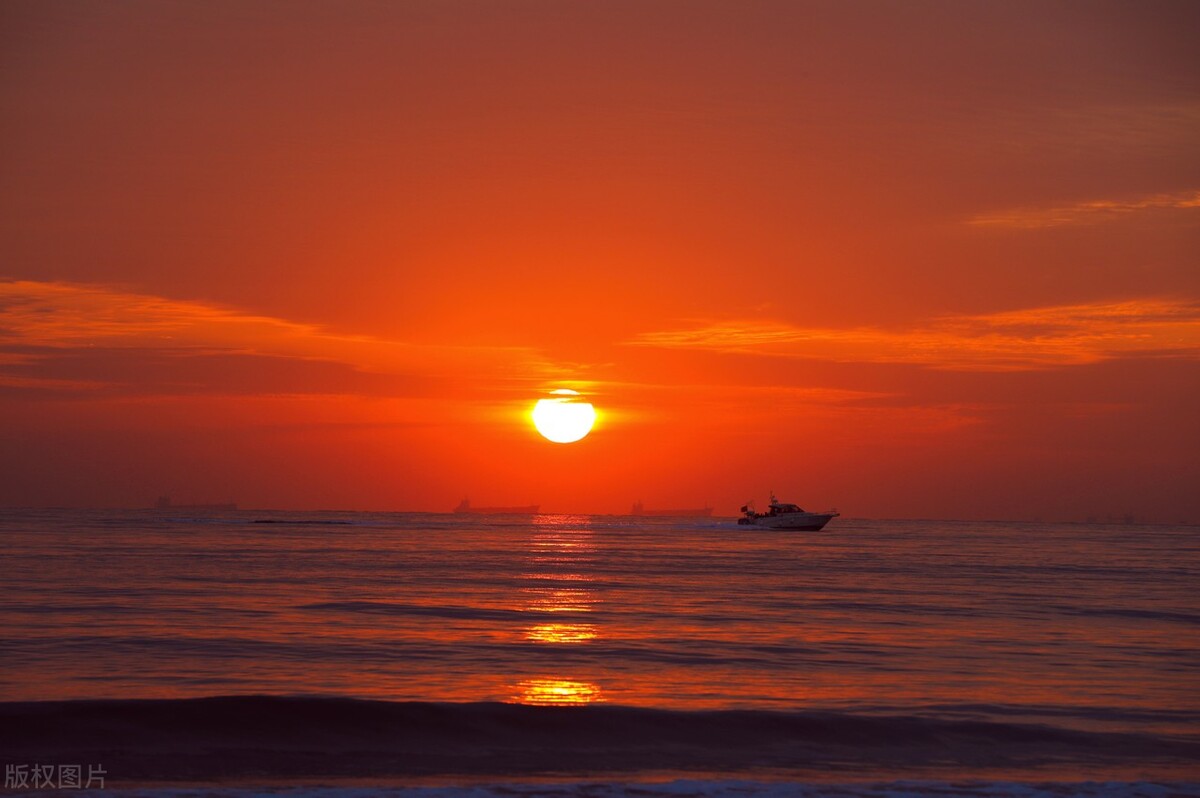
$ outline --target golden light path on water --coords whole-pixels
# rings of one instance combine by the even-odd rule
[[[603,700],[599,686],[592,683],[566,680],[542,679],[524,680],[518,685],[520,692],[514,699],[520,703],[534,705],[583,705]]]
[[[572,516],[538,516],[534,518],[535,532],[529,544],[529,570],[522,576],[529,582],[520,590],[525,598],[523,611],[547,616],[544,622],[535,623],[524,630],[524,640],[541,645],[581,645],[596,640],[599,634],[595,624],[574,620],[568,621],[550,620],[556,615],[566,614],[577,615],[592,612],[598,600],[590,586],[592,576],[579,572],[580,561],[592,554],[595,549],[587,518]],[[555,673],[519,681],[513,701],[532,705],[583,705],[604,700],[600,685]]]
[[[566,624],[552,623],[536,625],[526,631],[525,639],[533,642],[554,643],[579,643],[594,640],[597,636],[594,625],[588,624]]]

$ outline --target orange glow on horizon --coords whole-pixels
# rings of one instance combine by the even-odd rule
[[[247,13],[226,5],[152,4],[127,13],[99,3],[75,15],[27,2],[7,18],[4,153],[14,166],[0,185],[0,438],[0,506],[146,506],[161,494],[232,498],[244,507],[449,511],[467,494],[490,506],[539,506],[544,513],[623,513],[640,497],[661,508],[713,504],[716,515],[734,515],[747,494],[794,479],[796,499],[866,516],[1083,518],[1113,514],[1199,522],[1200,284],[1195,264],[1200,231],[1200,74],[1184,11],[1137,15],[1110,6],[1027,12],[976,4],[946,15],[925,7],[881,8],[871,15],[839,4],[767,3],[754,9],[702,0],[703,13],[682,14],[674,4],[568,5],[514,15],[504,2],[471,8],[359,3],[337,20],[311,6]],[[531,427],[537,399],[563,418]],[[820,457],[820,467],[797,474],[796,453]]]

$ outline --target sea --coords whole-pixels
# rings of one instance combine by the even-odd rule
[[[451,798],[462,796],[927,796],[1200,796],[1200,526],[837,519],[819,533],[740,528],[732,518],[163,510],[0,510],[0,750],[8,792],[61,790],[59,782],[21,780],[40,765],[78,764],[95,794]]]

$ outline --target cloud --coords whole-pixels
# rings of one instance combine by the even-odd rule
[[[1089,225],[1100,224],[1140,213],[1200,209],[1200,191],[1195,190],[1171,194],[1158,194],[1123,200],[1099,199],[1064,205],[1045,207],[1025,207],[974,216],[967,223],[974,226],[1000,228],[1037,229],[1073,225]]]
[[[1139,299],[1115,302],[1036,308],[990,314],[950,316],[937,319],[925,326],[907,329],[856,328],[852,329],[806,328],[773,321],[722,321],[688,329],[643,333],[627,343],[638,346],[815,359],[838,362],[905,363],[934,368],[983,371],[1028,370],[1095,363],[1120,357],[1149,355],[1200,358],[1200,304],[1172,299]]]
[[[213,392],[244,393],[348,393],[371,394],[413,390],[436,383],[439,391],[466,393],[509,384],[525,386],[547,380],[555,367],[530,348],[490,346],[481,347],[425,345],[358,335],[343,335],[326,328],[194,301],[172,299],[103,286],[62,282],[0,281],[0,386],[12,389],[58,390],[63,392],[116,390],[141,394]]]

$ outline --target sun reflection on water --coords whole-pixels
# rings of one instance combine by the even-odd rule
[[[528,545],[527,570],[522,576],[523,611],[538,621],[524,628],[524,640],[535,645],[581,645],[596,640],[600,634],[595,623],[584,623],[581,618],[570,618],[571,614],[592,613],[598,601],[593,588],[594,576],[588,571],[596,549],[588,518],[567,516],[542,516],[535,520],[536,530]],[[594,682],[559,678],[531,678],[519,682],[512,700],[522,704],[546,706],[578,706],[604,700],[599,685]]]
[[[583,589],[527,587],[521,591],[529,597],[525,608],[525,612],[552,613],[570,612],[575,613],[587,613],[592,611],[595,602],[591,595],[590,591]]]
[[[575,706],[604,701],[599,686],[593,683],[558,679],[531,679],[520,682],[518,686],[519,693],[512,698],[518,703],[545,706]]]
[[[564,644],[583,643],[595,639],[597,635],[594,624],[545,623],[536,625],[526,630],[525,639],[532,642],[543,643]]]

